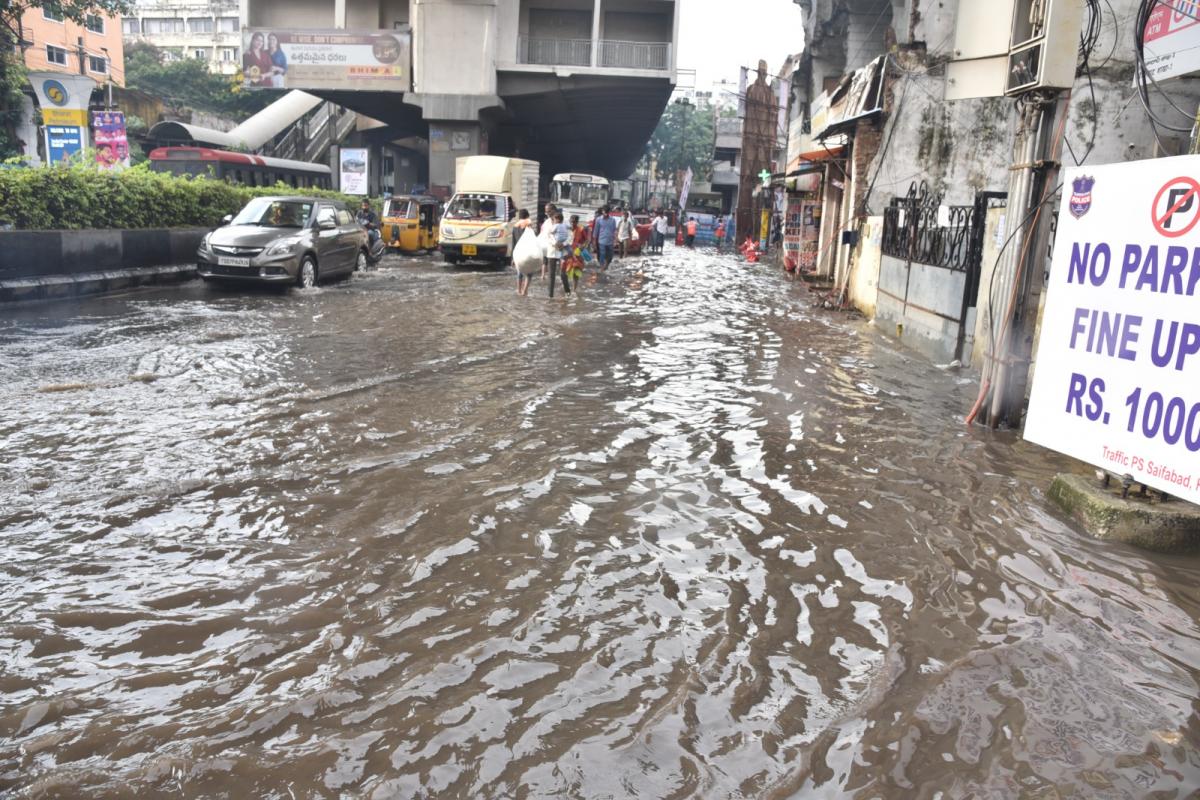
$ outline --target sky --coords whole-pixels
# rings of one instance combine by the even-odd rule
[[[778,73],[785,57],[803,49],[803,34],[800,7],[791,0],[680,0],[681,12],[677,66],[680,70],[695,69],[697,73],[697,88],[706,89],[716,80],[728,79],[736,83],[741,66],[756,67],[758,59],[766,59],[771,73]]]

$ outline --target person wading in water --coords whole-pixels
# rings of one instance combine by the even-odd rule
[[[515,255],[517,244],[524,235],[535,235],[531,232],[533,224],[527,209],[521,209],[518,214],[518,220],[514,223],[513,236],[513,251]],[[526,296],[530,284],[532,280],[532,274],[524,274],[518,268],[517,272],[518,282],[517,293],[521,296]],[[514,268],[517,265],[514,259]]]
[[[585,226],[580,225],[578,215],[573,215],[570,220],[570,227],[572,234],[569,253],[563,263],[563,275],[564,285],[570,278],[570,285],[569,292],[573,292],[578,296],[579,281],[583,274],[584,268],[583,254],[587,249],[590,237],[588,230]]]

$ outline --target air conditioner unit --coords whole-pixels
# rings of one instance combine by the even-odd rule
[[[954,59],[946,66],[946,100],[1021,94],[1036,89],[1064,89],[1073,86],[1078,59],[1078,45],[1084,9],[1084,0],[965,0],[959,3],[956,24]],[[1006,20],[1008,25],[996,24]]]

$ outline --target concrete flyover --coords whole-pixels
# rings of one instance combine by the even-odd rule
[[[609,76],[501,73],[497,96],[479,98],[473,110],[488,136],[488,151],[494,154],[517,155],[540,161],[544,175],[567,171],[585,171],[620,179],[632,173],[674,88],[668,78],[629,78]],[[429,125],[422,112],[430,100],[420,95],[379,92],[317,91],[319,96],[386,124],[389,137],[428,136]]]
[[[452,189],[458,157],[483,153],[538,159],[544,175],[565,171],[593,172],[620,180],[632,172],[674,88],[679,17],[677,0],[342,0],[329,5],[310,0],[249,0],[241,6],[244,36],[275,36],[291,44],[286,86],[335,102],[382,125],[361,124],[349,145],[371,147],[370,163],[392,163],[389,154],[399,141],[416,138],[427,144],[429,189],[436,195]],[[397,44],[383,48],[391,60],[374,64],[364,43],[381,39]],[[329,47],[343,59],[339,68],[326,61]],[[388,180],[381,174],[377,187],[386,191]],[[341,51],[331,42],[350,42]]]
[[[507,115],[497,132],[499,146],[521,152],[541,162],[545,173],[579,170],[593,172],[617,179],[623,178],[632,173],[672,93],[673,83],[665,78],[635,78],[618,76],[574,75],[564,77],[523,73],[501,73],[499,83],[500,96],[505,100]]]

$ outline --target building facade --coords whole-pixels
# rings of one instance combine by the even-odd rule
[[[722,196],[722,214],[729,214],[736,208],[742,164],[743,120],[736,117],[723,117],[716,120],[712,181],[713,190]]]
[[[239,4],[233,0],[140,0],[122,21],[122,32],[127,42],[149,42],[162,50],[166,59],[173,60],[188,58],[201,60],[207,63],[212,72],[229,75],[236,75],[240,69],[242,43]]]
[[[788,219],[800,226],[787,233],[810,244],[800,265],[831,283],[837,297],[875,318],[881,330],[893,333],[937,361],[982,365],[987,359],[999,311],[991,295],[997,258],[1013,228],[1026,214],[1005,209],[1016,139],[1025,122],[1016,96],[967,96],[959,67],[979,61],[968,33],[999,27],[1008,43],[1006,20],[1020,0],[997,0],[996,5],[948,1],[934,4],[906,0],[796,0],[803,10],[806,48],[793,80],[786,183],[790,191]],[[1138,3],[1132,0],[1087,5],[1081,0],[1063,0],[1082,16],[1078,28],[1064,33],[1061,47],[1079,47],[1081,32],[1092,32],[1080,54],[1072,86],[1053,89],[1064,102],[1059,156],[1036,166],[1040,171],[1063,164],[1103,164],[1185,153],[1188,135],[1154,129],[1136,94],[1133,20]],[[1148,101],[1159,118],[1172,114],[1169,103],[1194,110],[1200,93],[1189,81],[1163,82]]]
[[[119,86],[125,84],[124,59],[120,17],[111,15],[89,15],[82,24],[65,18],[54,10],[52,6],[28,9],[21,19],[24,61],[30,71],[50,71],[86,75],[100,84],[111,82]]]

